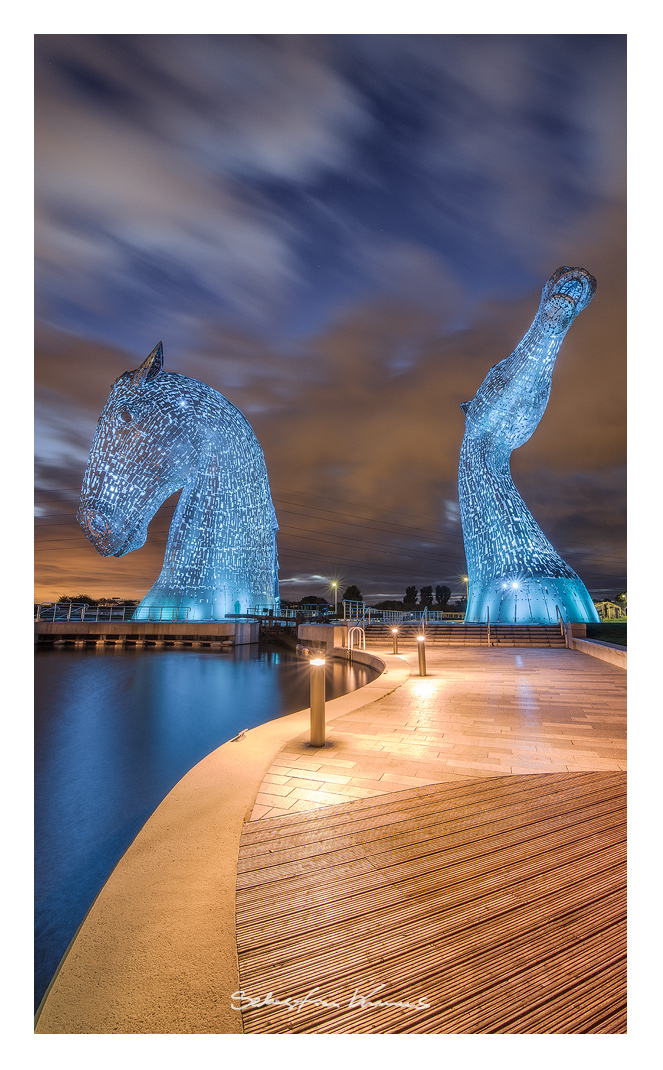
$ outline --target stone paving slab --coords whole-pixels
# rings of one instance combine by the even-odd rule
[[[412,672],[408,680],[394,692],[333,720],[325,747],[313,754],[306,732],[289,742],[275,758],[261,786],[250,820],[275,817],[381,793],[473,777],[513,775],[539,772],[624,771],[626,767],[626,673],[623,669],[567,649],[523,648],[433,647],[427,651],[427,677],[419,677],[417,651],[405,651],[400,657]],[[378,655],[389,652],[387,646],[371,648]]]

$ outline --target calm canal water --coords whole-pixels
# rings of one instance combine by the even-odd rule
[[[227,653],[186,650],[44,650],[35,654],[35,1008],[39,1003],[67,947],[99,890],[142,826],[173,786],[204,756],[243,730],[309,706],[308,664],[278,646],[244,646]],[[374,679],[377,674],[367,667],[333,660],[327,664],[327,698],[339,697]]]

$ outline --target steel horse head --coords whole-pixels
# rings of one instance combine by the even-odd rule
[[[467,419],[459,462],[459,499],[469,581],[466,621],[502,623],[555,623],[558,617],[565,621],[589,622],[599,620],[588,591],[578,576],[556,552],[525,505],[511,479],[510,453],[527,442],[540,422],[549,400],[554,366],[563,339],[577,315],[588,306],[596,290],[596,279],[584,268],[564,266],[558,269],[544,285],[538,311],[527,333],[510,356],[491,368],[472,400],[461,405]]]
[[[274,608],[278,602],[277,526],[263,454],[252,428],[238,409],[213,388],[183,375],[163,372],[163,350],[160,342],[137,370],[123,373],[115,382],[100,417],[85,474],[77,518],[89,541],[102,556],[122,556],[144,545],[149,522],[162,504],[176,491],[182,490],[172,521],[161,575],[136,611],[135,619],[147,619],[150,607],[169,607],[183,619],[218,619],[256,607]]]

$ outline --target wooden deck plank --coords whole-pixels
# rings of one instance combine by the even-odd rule
[[[523,777],[498,778],[506,782],[496,785],[494,779],[473,781],[474,790],[465,792],[460,798],[456,794],[440,799],[434,795],[415,806],[416,800],[408,800],[397,810],[376,805],[366,811],[365,815],[355,814],[341,817],[328,812],[327,820],[318,821],[317,827],[301,830],[298,823],[286,826],[279,834],[274,830],[258,842],[253,839],[242,839],[241,872],[250,870],[253,858],[258,859],[258,866],[270,855],[273,862],[279,851],[285,851],[290,859],[296,857],[296,849],[303,848],[302,855],[309,854],[312,845],[319,846],[320,851],[335,850],[336,841],[350,834],[357,843],[362,832],[372,833],[389,825],[400,825],[404,833],[414,828],[424,828],[426,816],[432,825],[442,813],[446,824],[453,819],[454,810],[464,811],[471,802],[474,816],[498,807],[503,808],[511,804],[522,809],[527,806],[538,809],[550,803],[558,793],[552,783],[546,796],[539,790],[525,791],[522,784]],[[572,798],[597,794],[597,788],[590,782],[586,784],[578,783],[573,790],[564,791],[564,798],[570,806]],[[606,786],[599,790],[600,797],[605,798]],[[619,794],[619,783],[615,782],[614,791]]]
[[[580,880],[572,893],[559,881],[551,881],[542,889],[538,882],[520,886],[490,905],[490,916],[485,902],[457,904],[455,909],[432,909],[425,921],[415,917],[411,926],[406,924],[407,919],[400,919],[400,924],[383,924],[342,936],[333,936],[334,928],[320,932],[318,939],[281,946],[283,962],[274,967],[275,945],[243,951],[243,968],[251,981],[266,968],[273,980],[277,972],[281,980],[296,981],[299,974],[304,984],[309,975],[319,978],[336,976],[336,955],[342,955],[344,977],[372,959],[386,960],[419,949],[418,970],[421,963],[438,954],[436,942],[442,933],[446,949],[452,954],[458,941],[470,940],[470,946],[484,938],[492,942],[494,932],[501,932],[500,940],[505,939],[512,927],[535,926],[541,917],[550,926],[557,916],[564,916],[581,907],[587,909],[594,900],[583,891],[582,884],[588,870],[579,870]],[[622,877],[613,868],[599,876],[593,884],[592,896],[607,896],[607,909],[615,910],[608,894],[618,888]],[[471,932],[478,925],[481,931]]]
[[[269,890],[269,886],[287,878],[305,881],[307,874],[314,874],[317,884],[319,870],[324,867],[327,879],[335,881],[344,875],[346,862],[357,863],[365,859],[394,876],[394,867],[409,867],[414,871],[425,872],[431,865],[431,856],[440,852],[446,857],[449,850],[455,848],[468,850],[470,854],[468,861],[483,854],[497,852],[500,835],[506,838],[507,844],[536,841],[551,831],[577,828],[577,816],[581,815],[588,822],[597,817],[602,817],[609,827],[623,820],[624,806],[613,799],[571,814],[566,813],[548,817],[540,822],[524,821],[516,815],[512,818],[513,826],[510,830],[506,820],[492,822],[483,827],[468,822],[460,828],[458,822],[446,838],[439,825],[429,827],[429,838],[413,838],[413,842],[401,842],[399,846],[391,847],[391,837],[382,842],[358,844],[353,853],[349,847],[330,855],[306,857],[249,871],[238,877],[238,892],[249,892],[252,887],[256,889],[256,895]]]
[[[451,811],[441,824],[439,812],[423,815],[419,820],[395,821],[367,829],[361,828],[356,835],[349,834],[328,840],[319,839],[310,843],[283,848],[280,842],[265,851],[242,860],[237,872],[243,875],[237,887],[250,887],[252,873],[262,882],[277,879],[301,862],[308,861],[310,867],[320,866],[333,859],[343,862],[347,853],[354,858],[359,847],[369,854],[395,852],[400,847],[414,848],[417,843],[426,844],[427,853],[434,852],[438,841],[447,845],[451,837],[482,839],[497,836],[502,828],[512,831],[516,826],[536,835],[536,828],[544,823],[547,817],[559,823],[565,818],[575,824],[577,815],[581,810],[587,821],[596,813],[624,810],[624,801],[617,796],[607,799],[595,794],[575,796],[562,802],[547,802],[523,813],[520,805],[489,809],[477,808],[479,812],[462,816]]]
[[[256,821],[241,842],[237,897],[237,931],[241,987],[252,996],[300,999],[317,986],[317,997],[342,1004],[339,1008],[306,1005],[299,1013],[275,1005],[243,1010],[245,1032],[285,1033],[476,1032],[624,1032],[624,775],[613,771],[498,777],[402,791],[302,814],[273,818],[256,836]],[[391,1002],[425,995],[431,1008],[414,1010],[398,1007],[348,1008],[353,991],[367,992],[383,984],[376,997]]]
[[[624,836],[622,823],[602,831],[598,821],[590,827],[587,837],[578,837],[569,849],[567,833],[563,836],[552,834],[545,839],[525,844],[516,857],[520,864],[517,869],[511,857],[502,855],[490,850],[469,860],[454,858],[448,865],[431,858],[425,871],[393,867],[380,873],[382,880],[370,879],[371,902],[368,908],[363,900],[363,888],[358,888],[355,879],[357,870],[342,887],[337,880],[309,882],[311,886],[302,894],[297,888],[297,899],[288,897],[289,911],[287,920],[280,913],[254,899],[248,904],[238,894],[238,906],[243,903],[244,909],[237,913],[242,925],[242,944],[252,930],[280,917],[283,937],[291,938],[298,930],[306,931],[308,913],[313,901],[319,909],[326,905],[327,924],[337,924],[342,916],[349,925],[354,914],[367,917],[406,901],[400,909],[406,910],[419,899],[430,902],[442,894],[446,903],[454,902],[470,889],[470,898],[476,900],[479,896],[478,881],[497,872],[499,876],[499,886],[506,889],[517,883],[529,872],[554,871],[556,857],[566,861],[572,858],[594,857],[601,850],[606,866],[614,855],[621,860]],[[493,876],[491,886],[494,895],[497,887]],[[278,889],[274,894],[280,900]]]
[[[450,896],[450,880],[442,865],[432,856],[428,866],[425,859],[416,869],[411,865],[405,868],[393,866],[379,871],[365,867],[363,875],[367,890],[371,889],[371,901],[376,909],[380,899],[390,902],[405,897],[428,897],[443,890],[448,900]],[[328,911],[334,914],[346,913],[346,909],[365,889],[354,881],[361,869],[357,864],[351,874],[343,873],[341,881],[335,871],[329,879],[327,872],[309,874],[304,882],[288,881],[289,916],[280,923],[298,922],[298,912],[307,912],[313,900],[321,909],[326,903]],[[275,893],[272,900],[260,901],[259,890],[251,889],[253,894],[250,900],[237,892],[237,917],[241,918],[243,926],[253,918],[266,920],[270,917],[283,917],[279,905],[284,887],[277,885],[264,887],[266,891]],[[503,884],[507,886],[514,882],[514,872],[504,876]],[[623,833],[620,828],[618,840],[622,841]],[[580,837],[575,842],[582,843],[584,838]],[[538,842],[533,853],[538,854]]]

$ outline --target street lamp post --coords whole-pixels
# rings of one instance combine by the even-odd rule
[[[396,655],[398,654],[398,628],[392,628],[393,644],[393,654]]]
[[[422,634],[417,636],[418,652],[419,675],[424,677],[427,675],[426,670],[425,636]]]
[[[337,603],[338,585],[337,581],[332,581],[331,585],[334,590],[334,616],[336,619],[337,611]]]
[[[311,746],[320,747],[325,745],[325,658],[312,658],[310,662],[310,742]]]

